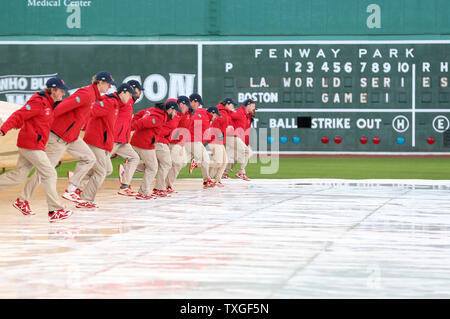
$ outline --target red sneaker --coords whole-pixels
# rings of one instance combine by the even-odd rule
[[[215,182],[214,182],[210,179],[206,180],[208,181],[203,182],[203,188],[205,189],[209,188],[213,188],[215,186]]]
[[[59,209],[61,210],[58,210],[51,212],[48,213],[49,222],[54,222],[56,221],[65,219],[71,216],[73,213],[72,211],[63,209]]]
[[[176,193],[174,194],[179,193],[171,188],[173,187],[167,186],[166,191],[168,194],[169,194]]]
[[[241,174],[240,173],[236,174],[236,176],[237,177],[246,181],[250,181],[250,180],[246,175],[245,173]]]
[[[91,209],[98,208],[98,204],[97,206],[94,202],[85,201],[77,203],[75,207],[80,208],[84,208]]]
[[[17,201],[13,203],[13,207],[14,207],[20,211],[23,215],[35,215],[35,214],[31,209],[29,205],[28,201],[21,202],[18,197],[16,200]]]
[[[192,171],[196,168],[198,167],[198,163],[194,160],[196,159],[192,159],[191,162],[189,170],[189,174],[192,174]]]
[[[127,196],[135,197],[138,193],[132,190],[131,187],[131,186],[124,188],[120,188],[118,192],[118,194],[122,195]]]
[[[153,194],[151,194],[157,197],[167,197],[169,196],[166,191],[163,190],[153,189]]]
[[[145,195],[138,193],[135,198],[138,200],[146,200],[155,199],[157,198],[153,195]]]
[[[76,203],[84,202],[85,201],[81,199],[81,192],[83,192],[79,189],[77,189],[73,192],[68,192],[67,188],[61,197],[65,199]]]
[[[229,175],[226,173],[225,172],[222,176],[222,179],[229,179]]]
[[[215,186],[223,188],[224,187],[225,187],[220,181],[219,182],[215,182]]]

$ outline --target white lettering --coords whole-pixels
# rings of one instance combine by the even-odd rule
[[[165,79],[162,75],[158,74],[152,74],[146,78],[143,84],[144,92],[145,95],[148,100],[153,101],[158,101],[163,100],[167,93],[168,89],[167,81]]]
[[[371,4],[367,7],[366,11],[367,13],[371,13],[368,17],[366,21],[366,24],[369,29],[377,28],[381,28],[381,9],[379,5],[375,4]]]
[[[80,6],[76,6],[72,5],[66,7],[66,12],[71,13],[67,18],[66,20],[66,24],[69,29],[75,29],[73,28],[80,29],[81,27],[81,10]]]
[[[225,72],[229,72],[233,67],[233,64],[229,62],[228,62],[226,63],[225,64]]]
[[[173,73],[169,73],[170,78],[169,93],[168,98],[176,98],[181,95],[188,96],[193,93],[194,89],[194,84],[195,74],[185,74]]]

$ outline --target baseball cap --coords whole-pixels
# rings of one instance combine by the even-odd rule
[[[192,101],[196,101],[200,103],[202,106],[203,104],[202,97],[197,93],[192,93],[189,97],[190,100]]]
[[[142,91],[144,90],[144,89],[139,82],[140,81],[134,80],[130,80],[127,82],[132,88],[136,88]]]
[[[216,106],[212,106],[208,108],[207,111],[211,113],[214,113],[221,117],[221,113],[220,115],[218,108]]]
[[[181,111],[178,106],[177,102],[173,100],[172,100],[165,102],[165,106],[166,110],[171,109],[171,108],[176,110],[177,112],[181,112]]]
[[[137,94],[137,92],[133,90],[133,88],[127,83],[122,83],[117,90],[117,93],[126,92],[128,92],[132,94],[133,95]]]
[[[59,78],[55,77],[48,79],[46,83],[46,87],[49,88],[58,88],[62,89],[66,91],[70,90],[69,89],[65,84],[63,80]]]
[[[177,100],[177,103],[182,103],[186,104],[189,108],[191,107],[189,98],[185,96],[179,96]]]
[[[101,81],[105,81],[110,84],[113,85],[115,85],[115,83],[112,76],[109,72],[105,71],[100,71],[100,72],[96,74],[95,79]]]
[[[253,104],[257,102],[251,99],[246,99],[243,103],[244,106],[248,106],[249,104]]]
[[[231,103],[231,104],[236,105],[236,104],[232,98],[225,98],[223,101],[224,105]]]

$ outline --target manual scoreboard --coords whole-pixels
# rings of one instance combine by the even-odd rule
[[[248,98],[257,100],[257,117],[253,124],[255,128],[279,129],[279,146],[281,151],[299,152],[318,151],[379,152],[445,152],[450,150],[449,129],[450,96],[449,77],[450,43],[419,41],[410,43],[405,41],[374,41],[368,42],[344,41],[322,42],[309,42],[237,43],[233,45],[203,45],[203,89],[207,101],[212,103],[211,98],[217,96],[229,96],[241,102]],[[268,132],[269,143],[274,141]]]

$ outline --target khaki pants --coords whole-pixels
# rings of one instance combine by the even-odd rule
[[[136,172],[144,172],[143,181],[140,188],[138,192],[143,195],[148,196],[152,194],[151,184],[152,184],[155,178],[157,171],[158,167],[158,163],[155,150],[142,149],[137,147],[133,146],[134,149],[139,156],[140,156],[141,160],[137,167]]]
[[[213,160],[210,164],[209,174],[211,178],[215,177],[215,182],[220,182],[227,165],[227,155],[226,150],[224,145],[220,144],[208,144],[209,148],[211,149]]]
[[[168,173],[172,166],[171,152],[169,147],[167,144],[159,143],[155,143],[155,150],[158,163],[158,169],[156,179],[155,188],[159,190],[166,190],[167,184],[166,186],[166,181]]]
[[[209,177],[209,167],[210,159],[207,151],[203,144],[200,142],[188,142],[185,144],[185,148],[187,155],[188,160],[189,162],[191,158],[194,158],[201,166],[203,180],[207,180]]]
[[[186,157],[186,153],[184,147],[178,144],[169,144],[170,152],[172,163],[171,162],[172,165],[167,175],[166,181],[166,185],[169,186],[173,188],[174,184],[175,181],[179,174],[179,173],[183,167],[187,164],[188,160]]]
[[[96,161],[94,165],[91,170],[87,173],[85,178],[87,182],[85,187],[83,187],[83,192],[81,196],[84,200],[88,201],[93,202],[98,191],[103,182],[107,175],[107,171],[110,166],[112,167],[110,160],[110,153],[107,151],[91,145],[88,145],[94,155],[95,155]]]
[[[45,152],[51,164],[55,167],[59,162],[66,151],[75,158],[79,158],[80,159],[76,166],[74,174],[69,181],[78,187],[82,185],[81,181],[95,163],[95,156],[85,142],[80,138],[69,144],[50,131],[47,147]],[[39,174],[33,174],[29,180],[27,181],[19,196],[20,201],[30,200],[35,189],[39,185],[40,181]]]
[[[235,160],[231,162],[229,161],[227,165],[226,166],[225,172],[228,173],[230,173],[233,169],[233,168],[237,163],[237,161]],[[251,150],[250,146],[246,146],[249,147],[249,158],[251,158],[253,154],[252,150]],[[245,168],[244,171],[240,171],[240,173],[245,173]]]
[[[231,136],[226,136],[226,150],[228,158],[229,163],[226,168],[227,173],[231,172],[233,166],[235,162],[240,163],[239,173],[244,174],[249,159],[252,154],[250,147],[245,144],[239,137]]]
[[[124,172],[123,178],[122,182],[125,184],[130,185],[132,179],[140,160],[139,156],[130,144],[114,143],[114,146],[110,156],[112,156],[116,154],[120,157],[126,159],[126,163],[123,164]],[[111,161],[108,162],[111,164],[107,171],[107,176],[112,173],[113,169]]]
[[[60,202],[56,189],[56,184],[57,174],[53,164],[52,164],[44,151],[40,150],[31,150],[19,148],[19,158],[15,169],[4,174],[0,175],[0,190],[18,185],[24,182],[33,167],[37,170],[34,176],[39,175],[39,179],[43,186],[46,196],[49,211],[59,210],[64,208]]]

